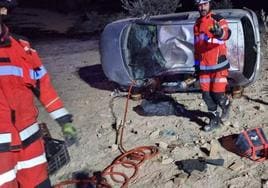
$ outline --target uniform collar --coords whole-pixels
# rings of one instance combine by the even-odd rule
[[[207,15],[200,17],[201,20],[209,19],[211,17],[212,13],[212,11],[209,11]]]

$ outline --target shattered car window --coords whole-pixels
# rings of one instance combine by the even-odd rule
[[[128,51],[127,65],[130,69],[130,72],[134,79],[138,79],[149,78],[164,70],[165,61],[158,47],[157,32],[157,26],[155,25],[137,24],[133,24],[130,29],[128,38],[127,39],[127,53]]]

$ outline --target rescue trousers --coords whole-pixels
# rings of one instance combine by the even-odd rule
[[[228,82],[227,81],[228,71],[227,69],[216,72],[210,73],[202,73],[199,75],[200,87],[202,91],[202,95],[203,99],[207,105],[208,111],[216,111],[218,104],[221,108],[222,107],[228,99],[225,95],[226,87]]]
[[[1,152],[0,155],[0,188],[51,188],[50,182],[48,177],[46,157],[45,154],[44,144],[42,139],[38,139],[38,140],[32,143],[28,146],[17,151],[13,151]]]

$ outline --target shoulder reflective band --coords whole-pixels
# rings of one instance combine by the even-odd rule
[[[3,173],[4,174],[0,174],[0,186],[15,179],[16,177],[17,171],[23,169],[34,167],[44,163],[47,161],[46,158],[45,153],[42,154],[34,158],[27,160],[23,161],[19,161],[12,169],[8,171]]]
[[[13,66],[0,66],[0,76],[10,76],[8,75],[23,77],[23,69],[21,67]],[[30,74],[31,79],[36,80],[42,78],[47,72],[45,68],[43,67],[45,66],[41,66],[40,69],[41,70],[35,70],[31,69],[28,71],[30,71],[29,75]]]
[[[33,80],[37,80],[42,78],[47,72],[44,66],[42,66],[38,68],[40,69],[38,70],[33,70],[31,69],[30,71],[30,75]]]
[[[10,143],[11,141],[11,133],[2,133],[4,134],[0,134],[0,144],[6,143]]]
[[[57,110],[56,110],[50,113],[49,115],[54,119],[56,119],[68,114],[70,113],[64,108],[62,108]]]
[[[22,68],[15,66],[0,66],[0,76],[6,76],[10,75],[15,76],[23,77],[23,72]]]
[[[229,62],[228,61],[228,60],[224,61],[222,63],[210,66],[208,66],[200,65],[200,70],[206,71],[209,70],[216,70],[221,68],[227,66]]]
[[[22,141],[26,140],[28,138],[34,134],[40,130],[38,129],[40,129],[38,124],[36,123],[35,123],[31,125],[25,129],[20,132],[19,134]]]

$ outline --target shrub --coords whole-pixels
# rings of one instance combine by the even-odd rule
[[[161,14],[174,13],[179,6],[181,6],[181,0],[121,0],[123,8],[128,11],[129,15],[134,17],[148,15],[157,15]]]
[[[267,25],[268,21],[268,17],[265,11],[262,9],[261,12],[261,19],[264,25],[265,32],[268,33],[268,26]]]
[[[226,9],[231,8],[233,7],[232,2],[231,0],[215,0],[211,2],[213,10],[214,9]]]
[[[127,17],[122,13],[118,13],[111,15],[104,14],[100,14],[94,11],[92,12],[87,12],[80,16],[72,28],[69,29],[68,34],[71,35],[91,34],[97,34],[101,33],[105,26],[107,24],[113,21]]]

